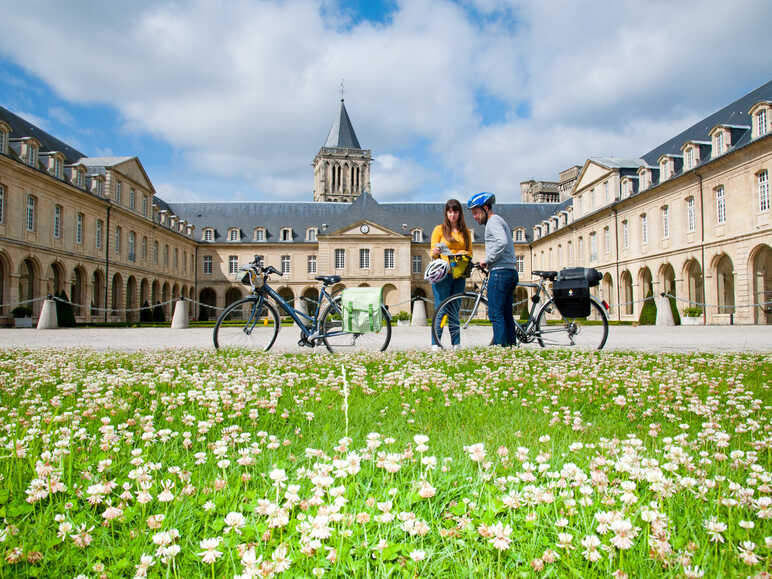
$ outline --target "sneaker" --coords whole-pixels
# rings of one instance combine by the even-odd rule
[[[439,345],[438,345],[435,344],[431,346],[431,350],[434,351],[439,351],[440,349]]]
[[[451,349],[454,351],[460,350],[461,348],[460,344],[455,344],[453,345],[452,345]]]

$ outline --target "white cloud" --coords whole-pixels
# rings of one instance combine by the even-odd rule
[[[110,104],[122,113],[126,133],[149,133],[169,143],[191,171],[207,175],[208,185],[220,178],[243,183],[238,194],[249,198],[310,200],[314,180],[309,164],[324,140],[337,109],[338,85],[345,78],[346,104],[361,144],[374,153],[372,185],[376,199],[425,199],[453,191],[496,190],[501,198],[517,199],[520,181],[531,178],[556,178],[558,171],[598,153],[620,156],[640,155],[704,116],[768,80],[768,30],[772,4],[753,0],[686,2],[624,0],[588,3],[529,0],[402,0],[386,23],[357,23],[332,0],[233,0],[225,4],[194,0],[183,5],[169,2],[95,3],[83,0],[71,2],[18,3],[0,19],[0,53],[42,79],[69,102]],[[483,126],[475,98],[477,94],[490,95],[507,107],[499,122]],[[236,193],[207,189],[179,194],[169,182],[169,195],[234,197]],[[143,151],[121,151],[118,142],[103,147],[143,157]],[[524,102],[531,115],[518,119],[516,109]],[[53,109],[46,114],[66,122],[61,113]]]

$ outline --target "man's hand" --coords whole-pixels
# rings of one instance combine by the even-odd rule
[[[487,269],[487,262],[484,260],[483,260],[479,262],[480,267],[484,268],[482,269]]]

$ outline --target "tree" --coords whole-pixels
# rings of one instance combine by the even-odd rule
[[[644,301],[643,307],[642,307],[639,319],[639,325],[655,325],[656,323],[657,308],[651,291],[649,291]]]
[[[163,308],[161,304],[157,302],[153,309],[153,322],[165,322],[165,313]]]
[[[147,300],[145,300],[142,305],[142,309],[140,311],[140,322],[153,322],[153,312]]]
[[[76,327],[76,322],[73,309],[70,303],[64,303],[69,301],[65,292],[62,290],[55,296],[60,299],[55,300],[57,317],[57,323],[59,327]]]

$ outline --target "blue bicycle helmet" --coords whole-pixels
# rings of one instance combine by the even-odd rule
[[[481,207],[485,205],[491,207],[495,202],[495,194],[488,192],[481,192],[472,196],[469,200],[467,204],[468,209],[471,209],[475,207]]]

